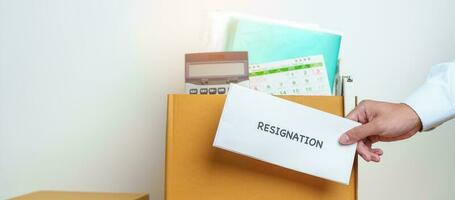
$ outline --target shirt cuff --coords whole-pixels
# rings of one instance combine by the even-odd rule
[[[454,117],[455,111],[445,90],[445,88],[440,86],[437,84],[428,83],[424,84],[419,88],[410,96],[402,102],[413,108],[412,109],[416,112],[420,119],[422,124],[422,130],[427,131],[432,129],[446,121]]]

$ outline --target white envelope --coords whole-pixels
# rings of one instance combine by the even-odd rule
[[[334,115],[276,97],[240,86],[231,84],[214,141],[213,146],[277,165],[308,174],[348,185],[356,149],[356,145],[343,146],[338,143],[339,136],[347,130],[359,125],[359,123]]]

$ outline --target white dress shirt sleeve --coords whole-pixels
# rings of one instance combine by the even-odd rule
[[[410,96],[402,102],[412,107],[419,117],[422,123],[422,130],[426,131],[432,129],[450,119],[455,118],[455,62],[450,63],[445,63],[433,66],[427,78],[426,82],[422,85]]]

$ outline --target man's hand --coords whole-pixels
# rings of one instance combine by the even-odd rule
[[[340,144],[353,144],[358,142],[357,151],[366,161],[372,161],[379,162],[383,151],[377,148],[372,148],[372,144],[379,141],[386,142],[406,139],[412,136],[422,129],[421,121],[418,116],[412,108],[405,104],[399,104],[367,100],[359,103],[359,105],[352,111],[348,114],[347,118],[362,123],[362,125],[354,128],[341,135],[339,140]]]

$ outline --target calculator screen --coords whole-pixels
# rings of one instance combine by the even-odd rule
[[[243,63],[206,63],[202,64],[190,64],[188,67],[188,76],[191,77],[200,77],[221,76],[229,76],[244,75],[245,73],[245,64]]]

